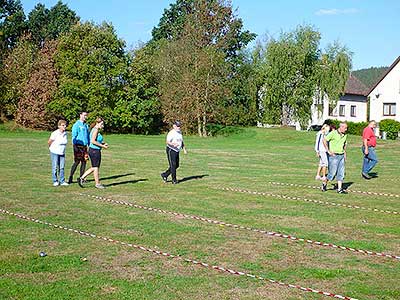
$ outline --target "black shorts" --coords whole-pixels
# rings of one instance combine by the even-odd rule
[[[88,160],[89,159],[88,156],[87,146],[79,145],[75,145],[75,144],[73,145],[74,159],[75,161],[79,161],[84,162]]]
[[[101,151],[97,149],[89,148],[89,156],[91,161],[92,167],[100,167],[101,161]]]

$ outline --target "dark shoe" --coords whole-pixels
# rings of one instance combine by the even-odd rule
[[[164,176],[164,173],[161,173],[161,177],[164,183],[167,183],[167,177]]]
[[[70,176],[67,183],[70,184],[74,183],[73,182],[73,178],[71,177]]]
[[[84,185],[84,179],[82,178],[78,178],[78,183],[81,188],[85,187],[84,186],[83,183]]]
[[[364,173],[362,173],[362,177],[365,179],[370,180],[371,178],[368,174]]]
[[[322,192],[326,192],[327,190],[327,183],[323,182],[325,183],[322,183],[321,190]]]
[[[341,194],[348,194],[348,192],[343,189],[341,189],[336,191],[338,192],[336,193]]]

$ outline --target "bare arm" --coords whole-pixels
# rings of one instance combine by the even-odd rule
[[[104,144],[97,142],[98,130],[96,127],[93,132],[92,138],[91,139],[91,143],[99,147],[107,149],[108,148],[108,144],[104,143]]]

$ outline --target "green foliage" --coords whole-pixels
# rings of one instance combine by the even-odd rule
[[[15,47],[7,53],[10,53],[4,59],[4,66],[3,73],[4,77],[3,82],[4,92],[0,96],[0,110],[2,115],[10,119],[15,117],[19,101],[21,97],[26,84],[30,76],[36,55],[37,49],[31,41],[29,36],[22,36]]]
[[[94,112],[99,116],[104,118],[107,124],[112,124],[112,112],[115,107],[115,102],[118,98],[123,84],[123,79],[126,72],[126,58],[124,54],[124,42],[116,36],[114,29],[111,25],[104,23],[98,26],[91,23],[86,23],[73,26],[71,31],[60,37],[58,49],[56,56],[56,65],[59,72],[59,87],[54,100],[50,105],[51,110],[58,114],[63,115],[69,120],[73,120],[78,116],[80,111],[85,110],[89,112]]]
[[[346,47],[341,45],[337,41],[332,44],[330,44],[322,55],[320,62],[318,79],[318,88],[319,94],[317,95],[321,98],[326,95],[327,95],[330,101],[330,105],[336,106],[337,101],[344,93],[346,84],[349,77],[349,73],[351,68],[351,58],[352,54]]]
[[[112,127],[120,132],[131,132],[148,134],[158,132],[161,127],[162,120],[160,104],[158,96],[158,89],[155,74],[152,68],[151,57],[151,52],[146,46],[128,54],[129,61],[128,72],[123,90],[120,92],[113,111]]]
[[[318,70],[320,33],[309,26],[299,26],[295,31],[287,33],[283,33],[278,40],[270,40],[267,45],[264,60],[265,65],[262,70],[264,73],[264,83],[262,91],[262,104],[265,121],[275,123],[286,125],[292,120],[299,121],[305,124],[310,118],[311,113],[310,109],[317,86],[316,81]]]
[[[223,98],[221,100],[219,112],[215,117],[215,121],[221,124],[230,125],[252,126],[256,124],[258,118],[257,97],[256,76],[255,69],[251,60],[249,53],[243,51],[240,56],[241,63],[236,64],[236,73],[228,80],[228,87],[232,92],[232,96]]]
[[[347,133],[350,134],[361,136],[364,129],[365,128],[368,126],[368,122],[347,122],[348,128]]]
[[[8,50],[12,48],[17,44],[18,38],[22,35],[26,28],[25,15],[22,5],[20,0],[4,0],[0,2],[0,56],[4,54]]]
[[[208,135],[213,136],[229,136],[235,134],[241,133],[245,130],[241,127],[233,126],[229,126],[218,124],[217,124],[209,123],[211,124],[207,124],[207,129]]]
[[[197,14],[202,4],[206,3],[211,12],[210,16],[220,14],[219,18],[221,23],[208,26],[208,30],[213,31],[218,30],[220,34],[210,34],[209,38],[214,43],[220,44],[220,48],[225,53],[228,60],[235,59],[243,48],[257,36],[255,34],[243,29],[243,21],[235,15],[230,2],[222,0],[209,0],[205,1],[183,0],[178,0],[170,5],[169,9],[165,9],[163,14],[159,22],[158,26],[154,27],[152,31],[152,39],[150,43],[156,42],[165,39],[169,41],[179,39],[183,31],[189,15]],[[215,9],[215,11],[210,10]]]
[[[34,41],[38,46],[42,47],[45,41],[48,40],[57,39],[60,35],[69,31],[71,27],[79,21],[79,18],[74,11],[73,11],[65,4],[60,1],[50,9],[47,9],[44,5],[40,3],[35,6],[33,10],[29,13],[28,18],[28,28],[31,34]]]
[[[370,68],[362,69],[354,71],[351,73],[355,76],[363,83],[369,88],[373,88],[371,87],[380,79],[383,74],[387,71],[388,67],[372,67]]]
[[[315,97],[321,97],[327,94],[332,102],[336,101],[343,94],[351,65],[351,53],[344,47],[337,43],[330,45],[324,54],[319,48],[320,40],[320,33],[311,26],[299,26],[294,31],[282,34],[278,40],[272,39],[267,42],[265,48],[262,44],[257,45],[254,53],[256,73],[256,84],[261,98],[260,103],[263,122],[286,125],[294,121],[299,121],[303,128],[307,124],[311,116],[311,106]]]
[[[364,129],[364,128],[368,126],[368,122],[354,122],[348,121],[350,122],[346,122],[348,126],[347,133],[349,134],[361,136]],[[332,126],[337,129],[342,121],[335,119],[328,119],[323,122],[331,126]]]
[[[394,140],[398,138],[398,134],[400,131],[400,122],[390,119],[384,119],[379,122],[379,130],[382,132],[386,132],[387,134],[387,138],[390,139]]]

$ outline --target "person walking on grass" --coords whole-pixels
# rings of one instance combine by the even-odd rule
[[[87,148],[90,140],[89,135],[89,128],[86,123],[86,119],[88,114],[87,112],[81,112],[80,115],[79,120],[76,121],[72,128],[72,139],[74,158],[74,162],[71,168],[70,175],[68,181],[70,185],[73,181],[73,176],[76,170],[78,165],[81,164],[80,171],[80,176],[81,178],[86,169],[86,162],[88,159],[88,150]]]
[[[347,122],[341,122],[338,129],[330,132],[323,140],[324,145],[329,155],[328,174],[326,178],[322,184],[322,190],[324,193],[327,189],[327,185],[328,181],[332,181],[336,176],[337,184],[337,192],[340,194],[348,194],[343,188],[343,183],[345,171],[346,154],[347,132]]]
[[[100,183],[99,176],[99,170],[101,162],[101,148],[108,149],[109,145],[105,143],[103,137],[100,132],[104,127],[104,121],[102,118],[98,117],[96,120],[94,125],[90,133],[89,156],[91,161],[92,167],[87,170],[78,180],[80,187],[84,187],[86,177],[92,173],[94,174],[95,183],[95,187],[101,189],[106,188]]]
[[[316,154],[319,159],[319,165],[317,171],[317,173],[315,179],[318,180],[325,180],[326,178],[326,172],[328,165],[328,158],[326,149],[324,145],[323,141],[325,137],[329,132],[330,131],[330,127],[328,124],[324,124],[321,129],[317,134],[316,138],[315,147]]]
[[[179,152],[183,149],[184,153],[187,154],[187,150],[186,149],[183,141],[183,137],[181,131],[181,122],[177,121],[173,123],[173,128],[169,132],[166,139],[166,151],[169,167],[165,172],[161,173],[162,180],[166,183],[168,178],[170,174],[172,178],[172,184],[178,184],[176,175],[176,171],[179,167]]]
[[[52,176],[53,186],[68,186],[68,184],[65,180],[64,174],[65,162],[65,151],[67,143],[67,137],[66,126],[67,124],[65,120],[58,120],[58,129],[52,132],[48,141],[49,148],[51,161],[52,165]]]
[[[376,146],[376,138],[374,130],[376,127],[376,123],[373,119],[366,128],[364,128],[362,136],[363,142],[362,148],[363,158],[362,174],[361,174],[363,178],[368,180],[372,178],[369,174],[378,162],[375,150]]]

